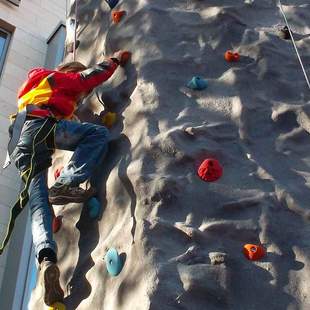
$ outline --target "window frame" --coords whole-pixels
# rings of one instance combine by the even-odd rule
[[[19,7],[21,0],[7,0],[7,1],[16,6]]]
[[[6,58],[8,53],[8,49],[12,34],[12,33],[7,30],[4,28],[0,26],[0,31],[6,34],[7,34],[7,39],[6,37],[3,51],[3,53],[4,54],[0,55],[0,80],[3,72],[3,71]]]

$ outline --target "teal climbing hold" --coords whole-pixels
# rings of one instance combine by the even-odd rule
[[[96,197],[93,197],[89,199],[87,203],[88,209],[88,214],[91,219],[95,219],[99,217],[100,212],[101,208],[101,205],[99,201]]]
[[[105,0],[109,6],[110,8],[111,9],[112,9],[118,4],[119,0]]]
[[[194,76],[188,83],[187,86],[188,87],[195,90],[201,90],[205,89],[208,85],[207,81],[204,79],[198,76]]]
[[[117,276],[121,271],[123,267],[123,263],[122,260],[117,251],[115,248],[110,248],[106,254],[105,257],[106,266],[108,273],[112,276]]]

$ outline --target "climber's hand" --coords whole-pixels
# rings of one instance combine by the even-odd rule
[[[131,53],[127,51],[123,51],[122,50],[115,52],[111,58],[113,59],[117,59],[117,60],[119,64],[119,65],[123,67],[127,63],[131,56]]]

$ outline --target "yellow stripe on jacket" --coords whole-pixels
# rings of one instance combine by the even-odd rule
[[[26,105],[31,104],[40,106],[48,103],[49,100],[52,94],[52,90],[49,83],[47,79],[49,77],[47,77],[42,80],[38,86],[31,90],[20,98],[18,100],[18,110],[19,112],[23,110],[26,106]]]

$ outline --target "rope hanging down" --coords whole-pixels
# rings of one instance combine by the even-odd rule
[[[278,0],[279,7],[282,14],[284,18],[286,25],[288,28],[293,44],[299,61],[303,72],[308,86],[310,90],[310,83],[307,74],[300,56],[298,50],[292,33],[291,28],[289,24],[283,9],[282,5],[281,0]]]
[[[78,5],[78,0],[75,0],[75,14],[74,31],[74,38],[73,55],[73,61],[75,61],[76,57],[76,49],[77,33],[77,21]]]

